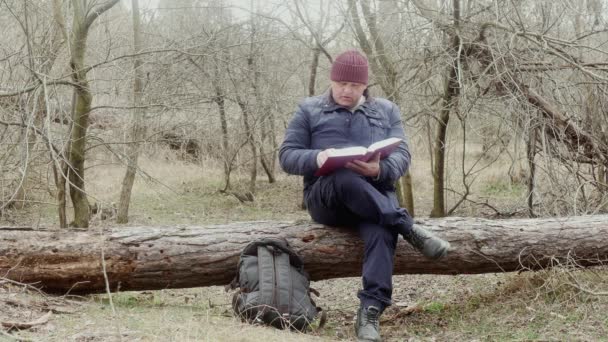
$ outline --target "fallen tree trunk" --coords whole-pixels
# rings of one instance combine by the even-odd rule
[[[354,232],[348,229],[326,227],[308,222],[245,222],[201,227],[120,227],[102,231],[64,230],[39,230],[28,228],[0,228],[0,277],[38,286],[48,292],[65,293],[92,293],[104,291],[106,286],[103,273],[102,254],[104,258],[109,287],[112,291],[194,287],[227,284],[234,277],[239,253],[248,242],[259,237],[279,236],[286,238],[304,260],[306,269],[314,280],[361,275],[362,244]],[[420,221],[421,225],[435,232],[451,242],[453,249],[445,260],[438,262],[426,260],[401,239],[397,249],[395,274],[464,274],[498,272],[545,268],[566,259],[575,260],[582,266],[598,265],[608,258],[608,215],[564,218],[495,220],[468,218],[431,219]]]

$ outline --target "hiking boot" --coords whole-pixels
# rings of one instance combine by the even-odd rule
[[[366,308],[360,307],[357,313],[357,319],[355,325],[355,331],[359,342],[381,342],[379,331],[379,324],[380,310],[374,306],[370,306]]]
[[[450,247],[450,243],[434,235],[425,229],[416,225],[413,225],[411,230],[407,234],[403,234],[403,238],[426,257],[435,260],[441,259],[446,256]]]

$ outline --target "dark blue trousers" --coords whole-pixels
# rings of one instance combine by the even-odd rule
[[[364,308],[372,304],[382,310],[391,303],[394,254],[399,234],[407,233],[411,228],[413,222],[409,214],[404,208],[399,208],[395,192],[379,190],[367,178],[347,169],[341,169],[330,175],[319,178],[306,193],[305,197],[308,210],[313,220],[324,225],[335,226],[346,226],[356,228],[364,242],[364,256],[362,272],[363,289],[357,294]]]

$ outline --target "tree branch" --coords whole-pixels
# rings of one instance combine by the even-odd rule
[[[85,21],[85,27],[89,28],[96,19],[102,14],[111,8],[121,0],[110,0],[105,3],[92,7],[90,11],[87,15]]]

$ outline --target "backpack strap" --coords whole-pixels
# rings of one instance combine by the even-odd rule
[[[310,297],[310,301],[317,311],[317,315],[319,313],[321,314],[320,318],[319,323],[315,331],[320,331],[325,325],[327,321],[327,312],[322,309],[321,307],[317,306],[315,302],[312,297],[311,295]],[[319,291],[311,287],[309,287],[309,294],[315,294],[318,298],[320,295]]]
[[[275,307],[275,286],[274,257],[270,250],[263,246],[257,246],[259,286],[259,291],[260,305]],[[260,311],[265,312],[268,307],[265,307]]]
[[[291,279],[291,271],[290,258],[288,254],[281,252],[275,252],[274,260],[275,264],[277,303],[276,302],[277,308],[282,317],[289,319],[289,313],[290,315],[292,293],[293,291]]]
[[[241,258],[245,255],[257,255],[257,251],[259,246],[271,246],[286,253],[290,256],[290,264],[300,270],[303,268],[303,261],[291,247],[285,238],[261,238],[251,242],[245,247],[241,253]]]

